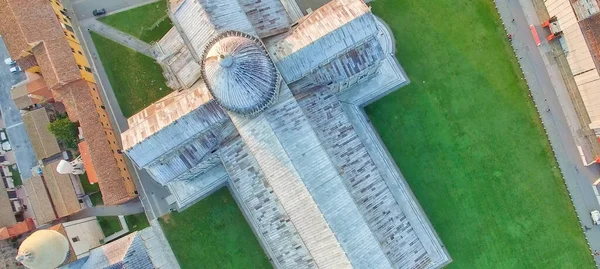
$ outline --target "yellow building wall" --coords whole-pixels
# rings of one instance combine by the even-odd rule
[[[121,172],[121,175],[125,183],[127,190],[132,196],[135,195],[136,189],[130,173],[124,160],[124,156],[121,152],[119,142],[112,126],[99,93],[98,87],[95,83],[94,77],[88,61],[83,52],[81,45],[74,32],[70,18],[67,17],[63,7],[59,0],[54,0],[50,2],[58,19],[63,27],[63,30],[71,48],[77,64],[80,70],[83,79],[87,80],[89,89],[95,104],[95,109],[99,116],[99,119],[103,126],[105,131],[107,141],[108,141],[113,152],[114,157]]]
[[[84,54],[81,45],[74,32],[74,28],[72,26],[70,18],[65,15],[66,13],[64,8],[58,0],[50,1],[56,16],[59,21],[60,21],[67,40],[73,52],[76,62],[78,65],[82,76],[86,81],[91,82],[95,82],[92,70],[87,59]]]
[[[109,116],[103,104],[97,85],[94,83],[88,82],[89,89],[95,104],[96,110],[99,116],[99,119],[102,124],[104,128],[107,140],[109,143],[113,152],[114,157],[121,172],[121,175],[125,182],[126,188],[129,194],[135,195],[136,188],[134,184],[130,173],[125,162],[123,154],[120,147],[119,142],[109,119]]]

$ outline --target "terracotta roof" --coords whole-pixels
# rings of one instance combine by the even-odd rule
[[[30,138],[33,149],[36,156],[39,160],[51,157],[61,152],[55,136],[49,131],[48,126],[50,122],[45,108],[40,108],[23,114],[23,123]]]
[[[89,153],[89,149],[86,142],[84,141],[80,143],[79,142],[78,146],[80,154],[81,157],[85,168],[88,180],[90,184],[94,184],[98,182],[97,176]]]
[[[4,227],[11,226],[17,223],[12,208],[10,204],[11,202],[6,191],[4,184],[0,184],[0,227]]]
[[[100,121],[98,113],[92,108],[95,107],[87,82],[83,80],[79,80],[70,83],[60,88],[57,92],[62,98],[70,118],[75,117],[79,122],[83,132],[83,136],[86,142],[91,162],[93,167],[99,167],[102,169],[93,169],[96,173],[98,182],[103,199],[105,205],[113,205],[123,203],[137,196],[132,193],[128,193],[124,179],[118,166],[112,150],[106,137],[106,131],[111,129],[105,128]]]
[[[54,88],[58,86],[80,78],[81,74],[64,33],[62,26],[56,16],[50,3],[44,0],[30,0],[26,1],[12,0],[0,0],[0,32],[3,36],[10,54],[12,58],[17,60],[24,56],[28,55],[29,50],[35,55],[36,60],[40,67],[47,84],[50,88]]]
[[[15,103],[16,107],[20,109],[28,107],[34,104],[30,98],[28,97],[27,86],[26,84],[21,84],[19,85],[15,85],[15,87],[11,89],[11,97]]]
[[[51,203],[50,198],[47,191],[41,176],[37,174],[37,168],[34,168],[32,173],[33,177],[29,179],[24,181],[25,190],[29,199],[29,206],[28,210],[32,210],[34,214],[36,222],[38,226],[49,222],[57,218]]]
[[[580,21],[581,28],[591,53],[595,62],[596,68],[600,68],[600,13],[595,14],[589,17],[584,20]]]
[[[7,238],[13,237],[32,231],[36,229],[33,219],[29,218],[28,218],[24,220],[24,221],[16,223],[15,225],[8,227],[4,227],[0,229],[0,240],[9,239]]]
[[[45,183],[49,192],[56,211],[59,217],[64,217],[80,210],[81,208],[79,202],[69,175],[56,173],[56,168],[61,160],[54,160],[56,161],[46,164],[42,169]]]
[[[26,72],[27,80],[15,85],[11,91],[11,95],[13,100],[18,108],[23,108],[27,107],[36,103],[40,103],[43,101],[53,101],[53,95],[51,90],[47,87],[43,77],[37,74]]]
[[[32,169],[33,177],[25,181],[24,183],[30,202],[30,207],[33,211],[38,225],[50,222],[59,217],[63,217],[78,211],[81,209],[74,188],[68,175],[64,175],[56,173],[56,167],[60,160],[56,160],[46,165],[42,169],[43,178],[38,173],[38,167]]]

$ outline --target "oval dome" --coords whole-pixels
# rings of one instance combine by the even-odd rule
[[[18,254],[16,259],[28,268],[34,269],[41,268],[56,268],[64,262],[69,252],[69,243],[67,238],[59,232],[52,230],[38,230],[25,239],[18,249]]]
[[[279,87],[279,79],[276,68],[262,44],[257,38],[237,31],[228,31],[217,36],[210,42],[204,53],[202,65],[202,75],[209,90],[218,103],[225,109],[234,113],[247,116],[255,114],[267,108],[276,97]]]

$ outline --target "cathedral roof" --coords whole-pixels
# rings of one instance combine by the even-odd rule
[[[253,115],[267,108],[277,95],[279,87],[279,79],[277,71],[262,43],[255,37],[236,31],[227,31],[217,36],[210,42],[204,53],[202,65],[202,74],[209,91],[222,107],[229,111],[242,115]]]

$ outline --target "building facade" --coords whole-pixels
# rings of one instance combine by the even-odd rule
[[[63,103],[70,119],[79,123],[89,157],[86,166],[89,173],[94,173],[103,196],[104,203],[108,205],[122,203],[137,196],[134,183],[124,161],[116,135],[103,104],[91,69],[71,24],[70,19],[60,1],[34,0],[30,1],[0,0],[0,32],[4,38],[11,56],[24,71],[41,75],[55,100]]]

